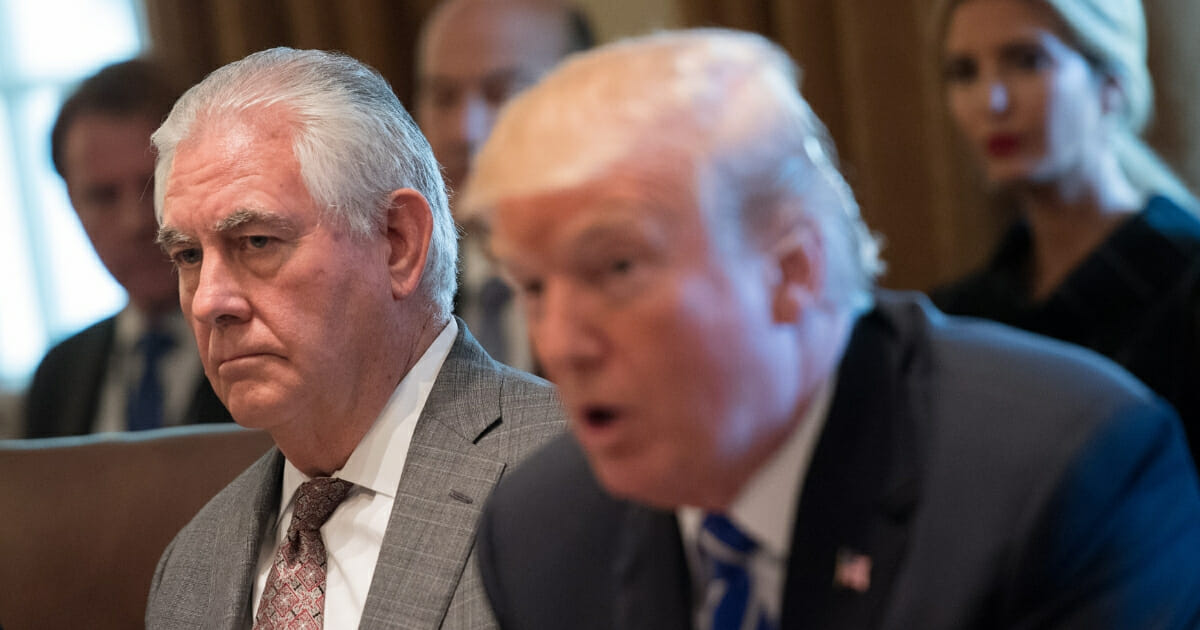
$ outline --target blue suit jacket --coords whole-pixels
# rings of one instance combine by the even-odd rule
[[[1200,489],[1174,412],[1116,366],[1086,351],[986,323],[948,318],[919,298],[880,295],[877,309],[859,319],[839,371],[837,390],[801,494],[788,566],[781,628],[863,628],[943,630],[970,628],[1200,628]],[[536,456],[499,486],[483,517],[479,546],[483,579],[500,624],[507,630],[554,628],[689,629],[689,578],[675,515],[612,499],[596,484],[575,441],[563,438]],[[838,551],[846,548],[871,558],[870,585],[865,593],[838,586],[834,577]]]

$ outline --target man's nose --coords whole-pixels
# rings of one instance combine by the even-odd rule
[[[181,292],[184,302],[185,311],[189,311],[193,318],[214,327],[222,327],[249,320],[250,314],[250,305],[234,270],[218,256],[208,256],[201,261],[193,287],[186,287],[188,270],[181,271],[181,282],[186,285]]]
[[[549,283],[545,286],[541,304],[537,306],[530,328],[535,354],[553,381],[556,374],[563,375],[592,367],[603,357],[605,343],[599,323],[600,316],[591,308],[582,292],[564,283]]]

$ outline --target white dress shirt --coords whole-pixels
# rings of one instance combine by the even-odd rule
[[[826,420],[836,379],[832,377],[817,393],[801,421],[781,446],[749,480],[732,503],[726,515],[738,528],[758,544],[750,559],[749,572],[754,583],[754,596],[777,624],[781,614],[788,561],[799,497],[816,445]],[[693,611],[696,630],[710,630],[712,610],[706,603],[706,590],[709,584],[709,570],[702,560],[697,542],[705,513],[702,509],[686,506],[676,510],[691,575]]]
[[[324,614],[326,628],[358,628],[415,428],[430,391],[457,335],[457,323],[452,318],[427,350],[400,382],[376,421],[356,447],[343,467],[331,476],[355,483],[347,497],[320,530],[327,554],[327,569]],[[285,460],[279,514],[275,528],[266,530],[258,561],[252,608],[255,616],[278,549],[285,538],[292,517],[294,496],[299,486],[311,479]]]
[[[108,357],[97,408],[92,427],[93,432],[114,432],[128,430],[127,407],[130,394],[140,381],[145,363],[143,355],[137,344],[148,329],[148,323],[144,315],[129,305],[116,315],[113,345]],[[194,397],[203,371],[194,337],[180,311],[166,316],[159,324],[161,331],[172,338],[173,346],[159,359],[159,377],[163,390],[163,426],[181,425]]]

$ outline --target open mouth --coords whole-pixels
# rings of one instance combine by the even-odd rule
[[[584,422],[588,427],[595,428],[602,428],[610,425],[614,423],[618,416],[617,412],[613,407],[599,406],[589,406],[584,409],[582,416]]]

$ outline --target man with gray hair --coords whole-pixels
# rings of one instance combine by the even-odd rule
[[[146,618],[148,628],[321,628],[494,628],[472,561],[476,520],[484,501],[505,468],[561,429],[561,413],[549,384],[492,361],[450,312],[455,286],[456,237],[441,176],[430,147],[381,76],[352,58],[330,53],[274,48],[220,68],[184,95],[155,135],[158,240],[178,271],[182,309],[197,340],[206,375],[239,424],[268,431],[278,445],[207,504],[166,549],[154,578]]]
[[[479,555],[484,583],[502,628],[765,630],[771,628],[1185,628],[1200,617],[1200,489],[1174,412],[1130,376],[1097,355],[987,323],[945,317],[920,297],[873,290],[878,253],[836,164],[823,128],[798,92],[792,63],[778,47],[753,34],[703,30],[661,34],[614,44],[572,59],[508,106],[480,154],[460,209],[491,222],[492,248],[521,296],[537,356],[564,399],[572,432],[533,457],[500,484],[483,516]]]

